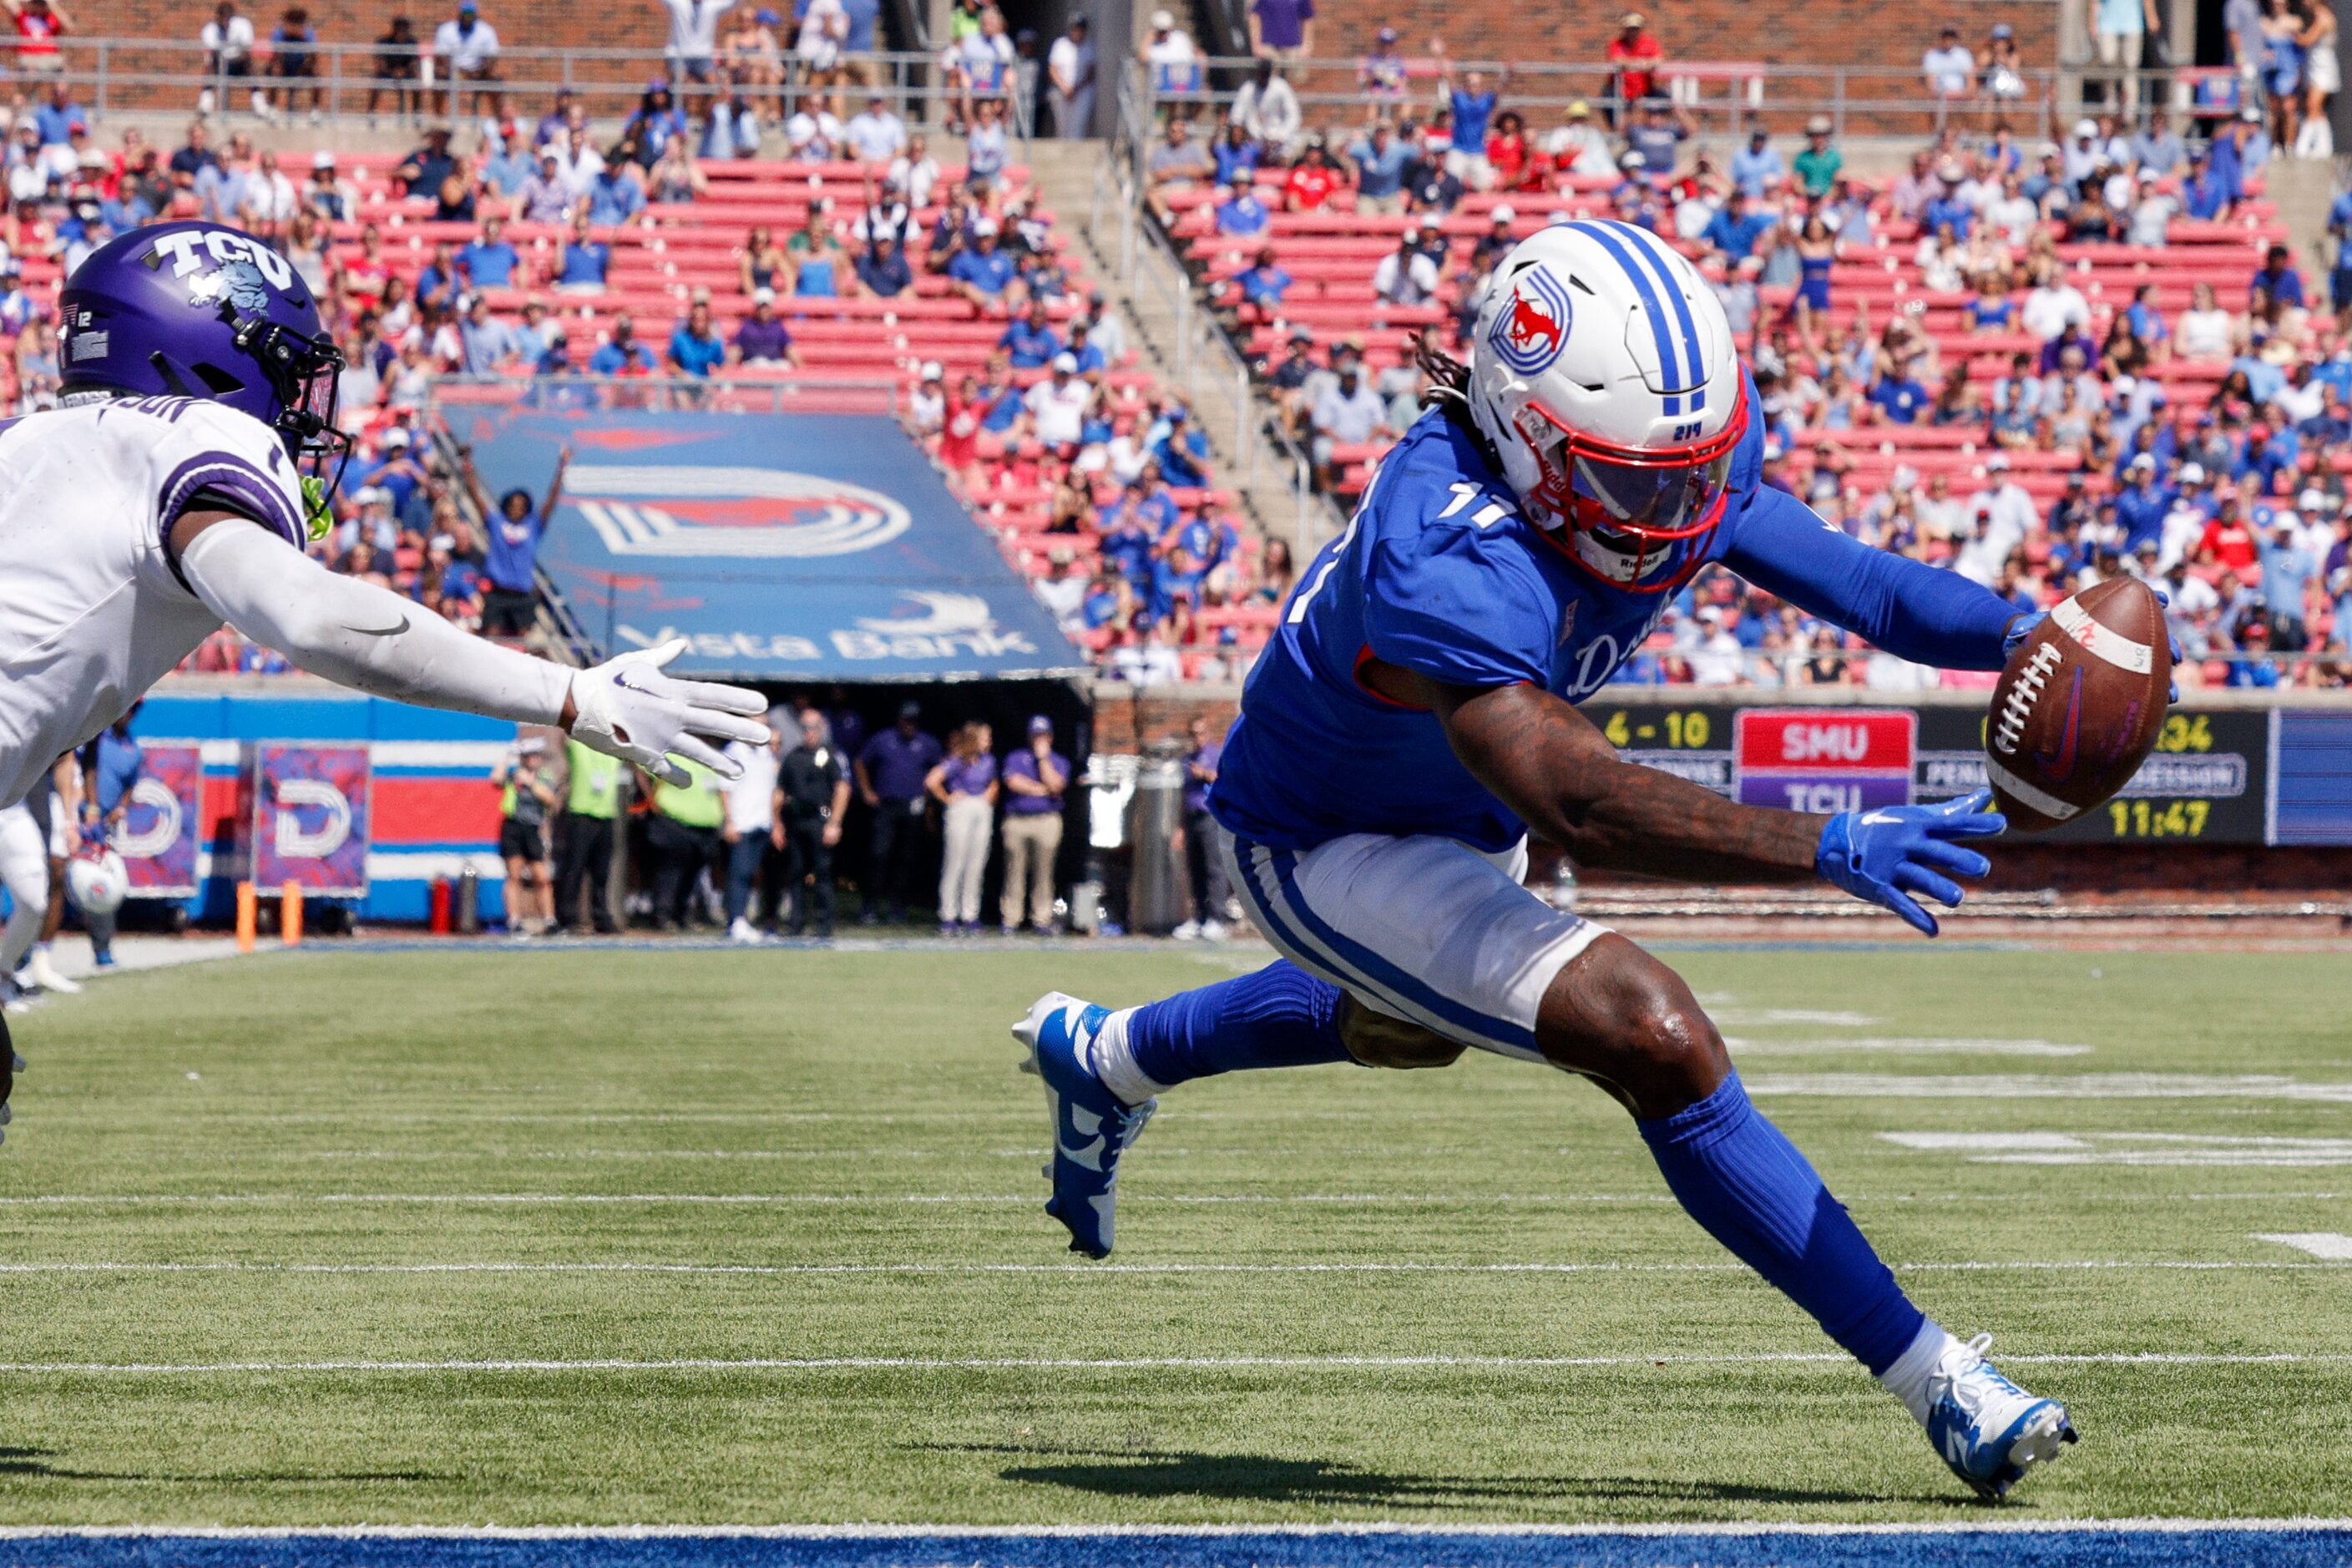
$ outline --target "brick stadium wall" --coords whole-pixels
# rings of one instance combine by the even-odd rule
[[[603,5],[558,4],[555,0],[481,0],[483,16],[496,27],[505,47],[644,47],[656,57],[667,36],[667,13],[653,5],[626,0]],[[193,38],[210,14],[210,5],[151,0],[76,0],[69,12],[80,33],[88,37]],[[455,14],[455,0],[347,0],[333,5],[313,0],[307,6],[324,43],[363,44],[381,37],[393,16],[406,15],[419,35],[429,41],[434,27]],[[264,37],[277,23],[285,7],[269,0],[247,0],[242,7]]]

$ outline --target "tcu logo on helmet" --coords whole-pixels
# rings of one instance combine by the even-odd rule
[[[1523,376],[1534,376],[1549,368],[1565,349],[1573,317],[1569,295],[1543,265],[1528,268],[1513,280],[1512,289],[1496,311],[1487,337],[1488,346],[1505,366]]]
[[[291,265],[276,251],[228,229],[184,230],[162,235],[142,260],[152,270],[170,262],[174,279],[188,279],[209,262],[214,269],[191,282],[190,304],[204,304],[226,301],[245,310],[261,310],[268,307],[268,289],[286,289],[295,281]]]

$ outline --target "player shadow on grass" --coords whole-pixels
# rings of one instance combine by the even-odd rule
[[[89,1471],[60,1468],[47,1462],[58,1451],[42,1447],[0,1447],[0,1477],[26,1476],[60,1479],[181,1484],[335,1483],[382,1481],[443,1483],[458,1479],[456,1475],[421,1471],[343,1472],[281,1471],[208,1472],[200,1473]]]
[[[1454,1476],[1388,1473],[1354,1468],[1334,1461],[1289,1459],[1256,1455],[1144,1450],[1087,1450],[982,1445],[923,1445],[968,1452],[1021,1454],[1058,1462],[1014,1465],[999,1473],[1006,1481],[1059,1486],[1111,1497],[1156,1499],[1193,1496],[1294,1503],[1441,1509],[1567,1499],[1647,1503],[1834,1504],[1905,1502],[1932,1504],[1952,1500],[1945,1495],[1903,1495],[1630,1476]]]

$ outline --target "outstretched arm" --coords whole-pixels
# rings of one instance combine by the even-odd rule
[[[1907,660],[1941,668],[1998,670],[2005,665],[2003,637],[2019,614],[2013,605],[1968,578],[1872,547],[1827,524],[1803,502],[1780,491],[1765,489],[1749,502],[1724,563],[1746,580]]]
[[[1983,794],[1934,807],[1896,807],[1825,816],[1742,805],[1667,773],[1622,762],[1600,731],[1567,702],[1530,684],[1459,687],[1374,658],[1360,673],[1366,685],[1389,700],[1434,711],[1461,763],[1537,834],[1560,846],[1580,865],[1696,881],[1791,882],[1816,875],[1860,899],[1881,904],[1930,936],[1938,929],[1913,894],[1957,907],[1963,895],[1953,877],[1981,877],[1990,869],[1983,855],[1948,840],[2000,832],[2004,819],[1981,809],[1990,796]]]
[[[275,534],[234,513],[215,510],[185,513],[170,536],[184,580],[202,603],[240,633],[278,650],[306,670],[358,690],[424,706],[463,710],[518,722],[557,725],[589,745],[682,785],[688,778],[672,752],[734,779],[741,770],[711,744],[737,738],[764,743],[768,731],[751,716],[765,711],[765,700],[757,691],[667,678],[658,668],[686,645],[633,653],[578,673],[473,637],[386,589],[328,572]]]

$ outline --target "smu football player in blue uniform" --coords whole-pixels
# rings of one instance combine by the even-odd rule
[[[1911,1302],[1803,1156],[1748,1099],[1720,1036],[1677,974],[1618,934],[1549,905],[1522,887],[1530,830],[1581,864],[1695,880],[1767,882],[1818,877],[1936,934],[1919,897],[1952,907],[1990,862],[1960,841],[2002,830],[1985,796],[1823,817],[1741,805],[1671,775],[1628,763],[1577,709],[1640,646],[1676,591],[1710,562],[1905,658],[1946,668],[1997,670],[2034,619],[1967,579],[1864,546],[1759,480],[1763,424],[1721,306],[1685,260],[1644,230],[1587,220],[1548,228],[1509,254],[1476,324],[1467,367],[1441,362],[1431,405],[1381,465],[1347,528],[1304,572],[1250,679],[1211,795],[1232,883],[1281,960],[1256,973],[1123,1012],[1049,993],[1014,1030],[1046,1087],[1055,1134],[1048,1210],[1091,1258],[1111,1250],[1118,1163],[1169,1088],[1224,1071],[1350,1061],[1392,1068],[1447,1066],[1472,1046],[1587,1076],[1626,1106],[1675,1195],[1701,1226],[1809,1313],[1909,1408],[1952,1471],[1993,1498],[2075,1436],[2063,1405],[2026,1394]]]

